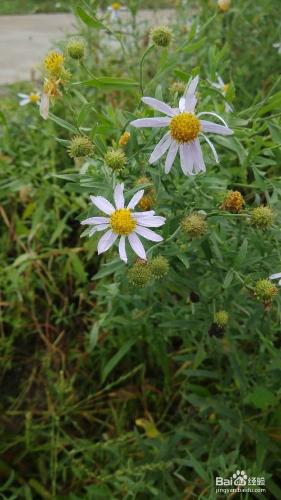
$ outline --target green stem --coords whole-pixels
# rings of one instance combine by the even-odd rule
[[[143,79],[143,65],[145,58],[152,49],[154,49],[155,45],[150,45],[145,51],[141,59],[140,64],[140,87],[142,95],[144,94]]]
[[[155,245],[151,247],[150,248],[147,252],[147,255],[149,255],[155,248],[164,243],[167,243],[176,237],[181,228],[179,226],[175,231],[168,239],[164,240],[163,240]]]

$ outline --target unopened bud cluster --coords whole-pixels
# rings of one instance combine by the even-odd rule
[[[72,38],[67,44],[66,49],[68,54],[72,59],[79,60],[83,59],[85,54],[85,43],[82,39],[76,38]]]
[[[214,323],[221,328],[225,328],[229,320],[229,316],[227,312],[223,310],[220,310],[216,312],[214,316]]]
[[[259,228],[260,229],[264,230],[268,228],[272,225],[273,221],[273,212],[271,208],[267,206],[262,206],[255,208],[252,210],[251,217],[251,224]]]
[[[278,288],[268,279],[261,279],[257,281],[255,285],[254,294],[257,299],[265,304],[271,304],[272,300],[276,296],[278,292]]]
[[[72,138],[68,147],[68,152],[70,157],[75,158],[86,157],[92,155],[94,151],[94,146],[91,140],[86,136],[76,136]]]
[[[120,149],[116,150],[112,149],[107,151],[104,157],[105,162],[109,168],[110,168],[114,171],[120,172],[123,170],[126,163],[127,159],[124,152]]]
[[[173,36],[171,31],[168,27],[164,26],[159,26],[153,28],[150,33],[151,42],[155,45],[159,47],[167,47],[170,45]]]
[[[148,262],[141,259],[138,259],[128,271],[128,280],[133,286],[138,287],[144,287],[150,283],[153,279],[157,280],[161,279],[168,273],[169,269],[169,263],[167,259],[163,256],[158,256],[153,258]]]
[[[208,226],[206,221],[204,215],[194,212],[187,216],[182,219],[181,223],[181,227],[182,231],[192,238],[199,238],[206,234],[207,230],[208,230]]]

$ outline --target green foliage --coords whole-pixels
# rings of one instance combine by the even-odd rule
[[[178,3],[170,48],[148,47],[148,27],[113,22],[95,10],[99,2],[76,2],[79,28],[75,34],[86,42],[85,59],[78,61],[66,56],[64,64],[73,76],[62,88],[62,94],[52,101],[49,120],[41,120],[37,105],[18,106],[17,92],[34,92],[33,83],[11,87],[8,96],[1,99],[0,130],[0,352],[1,379],[0,494],[6,499],[154,499],[215,499],[215,476],[230,477],[237,469],[246,471],[249,476],[265,476],[268,497],[280,498],[280,447],[281,425],[280,398],[280,292],[271,297],[256,297],[255,284],[280,270],[280,177],[281,101],[280,56],[271,44],[278,41],[278,0],[262,0],[253,3],[237,0],[227,14],[218,13],[215,1],[201,0],[191,14],[183,1]],[[186,177],[182,174],[178,158],[168,176],[163,173],[163,160],[152,166],[147,161],[162,132],[157,129],[135,129],[128,124],[134,119],[155,116],[141,101],[142,92],[176,107],[181,94],[170,89],[200,72],[197,109],[220,113],[235,132],[232,137],[212,136],[221,162],[216,165],[207,144],[202,145],[207,173]],[[149,261],[154,262],[154,276],[145,275],[146,286],[130,286],[127,267],[119,258],[116,246],[101,256],[97,256],[98,232],[89,238],[79,222],[98,213],[89,202],[89,195],[102,195],[112,201],[112,189],[117,182],[125,182],[126,202],[139,188],[154,194],[147,198],[148,207],[168,219],[161,230],[164,242],[145,243]],[[86,137],[94,146],[92,157],[71,159],[68,152],[72,138],[78,136]],[[179,228],[184,217],[197,212],[205,226],[200,238],[192,238]],[[270,206],[274,215],[271,225],[261,230],[251,223],[252,210],[260,206]],[[120,172],[109,168],[104,159],[106,152],[122,148],[127,160]],[[237,210],[222,204],[230,190],[244,196]],[[211,86],[219,74],[229,86],[226,93]],[[125,146],[118,143],[125,130],[132,134]],[[135,265],[135,257],[128,251],[129,269]],[[232,106],[233,112],[225,111],[226,102]],[[129,2],[132,13],[136,2]]]

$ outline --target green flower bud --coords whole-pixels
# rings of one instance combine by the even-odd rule
[[[151,274],[150,267],[147,263],[147,262],[140,259],[138,259],[128,271],[127,275],[129,283],[133,285],[135,287],[142,287],[146,286],[149,282],[151,278]]]
[[[260,301],[266,304],[271,303],[274,297],[278,292],[278,288],[268,279],[261,279],[256,282],[254,293],[255,297]]]
[[[169,263],[167,259],[163,256],[158,256],[154,258],[149,262],[149,266],[152,276],[156,279],[160,279],[162,278],[168,273],[169,269]]]
[[[183,232],[184,232],[192,238],[199,238],[203,236],[207,231],[208,230],[208,226],[206,221],[204,215],[197,213],[194,212],[184,218],[181,222],[181,227]]]
[[[261,206],[252,210],[251,217],[251,223],[255,226],[259,228],[264,230],[268,228],[272,225],[273,221],[273,212],[271,208],[267,206]]]
[[[229,318],[229,316],[227,312],[223,310],[219,310],[221,311],[217,311],[214,316],[214,323],[221,328],[223,328],[227,325]]]
[[[82,39],[76,38],[72,38],[67,44],[66,49],[69,56],[74,59],[77,60],[83,59],[85,54],[85,43]]]
[[[153,28],[150,33],[151,41],[153,44],[159,47],[165,47],[169,46],[172,40],[172,36],[173,36],[171,31],[168,27],[164,26],[160,26]]]
[[[94,151],[94,146],[91,140],[86,136],[76,136],[72,138],[68,147],[68,152],[70,157],[75,158],[90,156]]]
[[[120,149],[114,150],[112,149],[107,151],[104,157],[104,159],[107,165],[113,170],[118,172],[122,171],[126,163],[127,159],[124,152]]]

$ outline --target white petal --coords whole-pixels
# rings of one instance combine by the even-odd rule
[[[144,103],[148,105],[152,108],[158,111],[162,112],[167,115],[171,117],[175,116],[176,113],[175,112],[170,106],[165,103],[154,98],[147,97],[143,97],[142,100]]]
[[[47,119],[48,119],[49,114],[49,110],[50,100],[48,95],[47,94],[43,94],[40,101],[40,107],[39,111],[42,118],[46,120]]]
[[[157,216],[152,216],[150,217],[138,218],[137,223],[139,225],[147,227],[159,227],[161,226],[165,223],[166,219],[165,217]]]
[[[182,170],[185,175],[192,175],[194,160],[191,147],[191,144],[184,144],[180,145],[180,158],[181,166]]]
[[[181,97],[179,101],[179,108],[180,112],[184,112],[185,110],[185,97]]]
[[[24,99],[29,99],[29,96],[27,94],[21,93],[16,94],[19,96],[17,97],[20,97]]]
[[[171,118],[167,117],[157,117],[153,118],[150,118],[138,119],[131,122],[130,125],[131,125],[138,128],[147,127],[155,128],[162,127],[167,127],[170,122]]]
[[[206,170],[201,148],[199,140],[197,139],[191,143],[191,148],[194,164],[194,168],[196,173],[200,172],[201,171],[205,172]]]
[[[23,106],[29,103],[29,99],[23,99],[19,102],[20,106]]]
[[[276,273],[271,275],[270,274],[269,279],[277,279],[281,278],[281,273]]]
[[[89,237],[96,233],[97,232],[102,231],[110,227],[108,223],[106,224],[102,224],[96,225],[92,227],[88,234],[89,236]]]
[[[117,234],[113,233],[111,229],[108,231],[100,238],[97,249],[98,253],[99,254],[100,254],[108,250],[114,243],[118,236]]]
[[[82,225],[91,224],[89,225],[94,224],[96,225],[101,224],[108,224],[109,222],[109,218],[105,217],[91,217],[81,221],[81,223]]]
[[[143,237],[151,241],[159,242],[163,240],[163,238],[159,235],[157,234],[153,231],[145,227],[137,226],[136,225],[135,232],[137,233]]]
[[[168,152],[165,163],[165,172],[167,175],[170,171],[174,162],[176,155],[178,151],[179,146],[177,142],[175,141],[173,141]]]
[[[120,259],[126,263],[127,263],[127,257],[125,245],[125,236],[121,236],[120,238],[119,245],[119,253]]]
[[[137,221],[140,218],[149,217],[155,214],[155,211],[151,210],[151,211],[138,212],[134,212],[131,214]]]
[[[149,163],[151,164],[157,162],[165,153],[170,146],[172,141],[172,139],[170,133],[171,132],[167,132],[156,146],[151,155],[149,159]]]
[[[123,183],[121,184],[117,184],[114,193],[114,198],[115,204],[117,209],[124,208],[124,197],[123,192],[124,188],[124,184]]]
[[[196,89],[199,81],[199,76],[197,75],[196,77],[192,79],[185,93],[185,111],[190,112],[194,112],[195,106],[196,108],[197,99],[195,96]]]
[[[146,260],[146,255],[144,247],[136,233],[132,233],[128,235],[129,242],[133,250],[141,259]]]
[[[202,120],[200,120],[201,125],[202,129],[203,132],[207,132],[224,135],[232,135],[233,133],[233,131],[229,128],[226,126],[221,125],[213,123],[213,122]]]
[[[219,159],[215,148],[213,144],[205,134],[202,134],[204,138],[208,144],[211,149],[215,159],[216,163],[219,163]]]
[[[197,117],[199,117],[205,115],[209,115],[214,116],[220,120],[224,125],[224,126],[228,128],[227,125],[227,124],[223,118],[219,115],[217,113],[211,112],[201,112],[199,113],[198,113]],[[211,123],[210,121],[209,123]]]
[[[113,212],[115,211],[115,209],[111,203],[103,197],[101,196],[90,196],[90,198],[93,204],[100,210],[105,213],[109,215]]]
[[[134,194],[127,207],[127,208],[132,209],[136,208],[135,207],[139,202],[143,196],[144,192],[144,189],[141,190]]]

